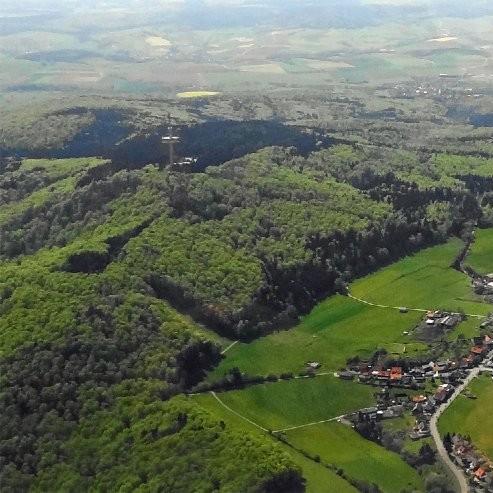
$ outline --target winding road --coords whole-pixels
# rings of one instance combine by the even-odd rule
[[[443,462],[457,480],[461,493],[467,493],[470,491],[467,479],[464,473],[451,459],[445,448],[439,433],[437,424],[440,417],[445,411],[471,382],[475,378],[482,372],[487,371],[492,372],[493,369],[481,366],[472,370],[462,384],[456,388],[451,397],[437,409],[430,421],[430,427],[431,435],[435,443],[438,452]]]
[[[439,433],[437,424],[440,417],[443,413],[470,383],[473,379],[477,377],[480,371],[480,368],[474,368],[461,385],[457,387],[453,394],[448,401],[441,405],[435,412],[430,421],[430,427],[431,435],[435,443],[437,451],[443,463],[450,471],[456,479],[458,484],[459,484],[461,493],[468,493],[469,491],[468,481],[463,471],[455,464],[454,464],[445,448],[441,437]]]

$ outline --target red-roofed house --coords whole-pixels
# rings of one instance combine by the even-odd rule
[[[485,351],[486,353],[486,348],[481,346],[475,346],[471,349],[471,353],[475,354],[476,355],[482,355]]]
[[[402,368],[400,367],[392,367],[390,371],[390,379],[393,380],[398,380],[402,379]]]

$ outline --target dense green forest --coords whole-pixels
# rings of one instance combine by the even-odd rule
[[[185,395],[221,362],[221,350],[235,340],[248,341],[278,330],[289,329],[320,300],[333,293],[345,293],[348,282],[451,236],[467,236],[473,225],[493,223],[492,160],[486,149],[472,155],[482,138],[467,140],[468,152],[459,152],[455,145],[427,143],[416,146],[417,136],[409,133],[401,146],[398,142],[400,124],[389,125],[389,133],[376,132],[377,122],[362,124],[363,109],[351,99],[336,104],[353,106],[352,130],[329,131],[321,120],[338,109],[322,101],[317,126],[308,111],[292,125],[289,104],[275,97],[256,101],[249,119],[226,119],[240,103],[227,99],[209,104],[169,102],[162,111],[171,111],[184,135],[179,153],[203,158],[193,170],[165,166],[168,156],[158,142],[163,122],[144,111],[153,102],[99,104],[86,111],[74,105],[70,111],[38,109],[4,116],[0,177],[0,489],[7,491],[106,490],[265,492],[303,491],[305,487],[300,462],[269,437],[240,433]],[[284,113],[285,123],[262,120],[273,106]],[[218,117],[212,124],[203,124],[212,111]],[[95,148],[94,138],[100,131],[104,137]],[[213,140],[219,131],[222,137],[215,147]],[[307,108],[316,100],[306,96]]]

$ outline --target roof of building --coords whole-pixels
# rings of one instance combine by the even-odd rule
[[[471,349],[471,353],[476,354],[483,354],[485,352],[485,348],[481,346],[475,346]]]

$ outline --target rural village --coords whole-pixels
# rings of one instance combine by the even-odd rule
[[[360,383],[381,388],[376,406],[364,408],[340,418],[342,422],[356,428],[363,423],[372,425],[380,421],[401,417],[410,412],[415,419],[415,424],[408,437],[414,442],[432,436],[440,454],[440,449],[445,450],[454,465],[458,467],[469,481],[469,487],[478,492],[492,491],[489,487],[493,482],[493,461],[479,452],[468,437],[447,434],[442,440],[436,428],[437,419],[453,400],[461,394],[470,399],[477,399],[475,395],[465,389],[472,380],[482,373],[491,372],[493,377],[493,320],[491,316],[480,324],[482,335],[470,340],[468,352],[459,359],[450,358],[414,365],[406,360],[406,365],[386,367],[378,361],[374,365],[367,361],[360,361],[350,364],[346,369],[335,374],[339,378],[345,380],[354,380]],[[460,323],[464,318],[463,314],[440,311],[428,311],[422,322],[415,330],[420,331],[426,328],[431,331],[449,331]],[[481,279],[476,278],[473,282],[475,287],[481,285],[485,291],[493,293],[493,274]],[[314,369],[318,362],[310,362],[309,366]],[[391,389],[401,389],[401,392],[391,392]],[[402,307],[400,311],[405,312],[406,308]]]

